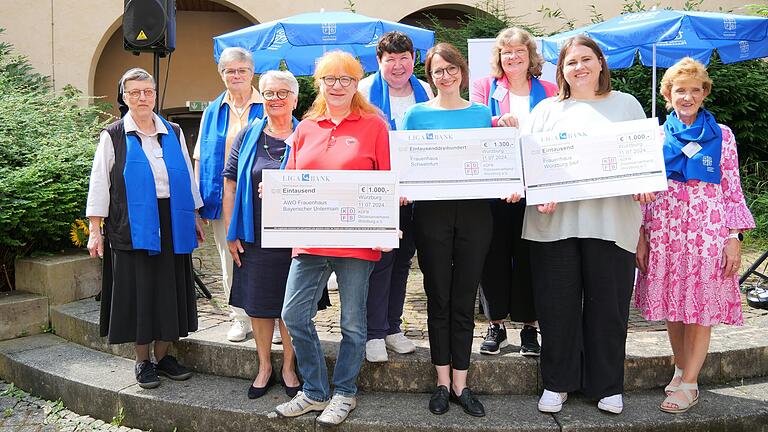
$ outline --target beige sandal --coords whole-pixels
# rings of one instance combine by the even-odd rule
[[[666,397],[665,399],[659,407],[662,411],[670,413],[683,413],[688,411],[692,407],[698,403],[699,395],[698,387],[697,383],[689,383],[681,382],[676,391],[672,394]],[[675,397],[676,392],[681,392],[685,398],[685,400]],[[664,405],[665,404],[677,405],[675,408],[671,408]]]
[[[678,390],[678,386],[671,384],[677,379],[679,379],[681,383],[682,381],[683,369],[678,368],[675,364],[675,371],[672,378],[670,382],[664,389],[666,395],[668,396]]]

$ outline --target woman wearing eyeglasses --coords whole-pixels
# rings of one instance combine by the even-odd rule
[[[252,55],[245,48],[225,48],[219,57],[218,70],[226,89],[206,108],[201,119],[199,134],[193,157],[200,190],[205,205],[200,211],[201,218],[206,222],[210,221],[221,265],[223,286],[226,296],[230,297],[232,283],[233,263],[226,240],[227,226],[222,218],[223,180],[222,172],[236,135],[253,120],[262,118],[264,113],[263,99],[253,86],[254,66]],[[227,334],[227,340],[235,342],[244,341],[251,328],[251,323],[247,314],[242,308],[230,305],[230,317],[234,320]]]
[[[156,97],[154,77],[142,69],[136,68],[126,71],[120,81],[120,89],[129,111],[123,118],[109,125],[101,132],[91,173],[86,212],[90,222],[88,248],[92,257],[104,256],[103,286],[101,304],[101,336],[107,336],[110,344],[135,343],[135,375],[140,388],[153,388],[160,385],[158,374],[177,380],[189,379],[192,372],[167,353],[171,343],[197,329],[197,312],[191,261],[192,250],[205,238],[195,213],[202,205],[183,134],[180,127],[153,113]],[[156,364],[150,360],[150,345],[153,341]]]
[[[437,373],[437,387],[428,405],[432,414],[443,414],[449,410],[449,400],[458,403],[467,414],[480,417],[485,415],[484,407],[467,386],[467,372],[469,367],[474,325],[474,303],[492,233],[492,217],[488,200],[451,200],[447,201],[417,201],[414,206],[414,226],[419,265],[424,277],[424,286],[427,296],[428,327],[431,357]],[[414,105],[405,113],[403,130],[458,129],[491,127],[491,111],[487,106],[462,99],[461,92],[469,86],[467,63],[455,47],[446,43],[441,43],[428,50],[425,63],[428,82],[437,89],[437,96],[430,101]],[[519,201],[520,195],[507,198],[509,202]]]
[[[334,425],[341,423],[356,406],[356,381],[364,356],[367,336],[366,309],[369,276],[381,255],[381,250],[356,248],[295,248],[287,282],[282,317],[292,337],[300,372],[304,380],[303,388],[292,400],[276,407],[277,413],[284,417],[295,417],[311,411],[323,411],[316,421],[324,424]],[[296,129],[286,169],[345,170],[390,170],[388,126],[377,110],[357,90],[358,82],[363,76],[362,66],[352,55],[334,50],[320,58],[313,76],[319,93],[312,106]],[[313,321],[321,294],[332,271],[337,275],[341,315],[340,325],[342,337],[337,354],[333,378],[333,392],[329,384],[325,357]]]
[[[227,240],[230,254],[234,262],[232,288],[229,305],[243,309],[250,318],[258,355],[258,374],[248,390],[248,397],[254,399],[263,396],[274,382],[270,358],[272,337],[276,319],[280,317],[291,256],[291,249],[269,249],[261,247],[261,200],[255,187],[261,181],[263,169],[279,169],[283,161],[286,148],[285,139],[291,135],[298,121],[291,116],[297,104],[299,85],[293,74],[286,71],[269,71],[260,76],[259,89],[264,99],[265,116],[263,120],[256,120],[248,125],[236,136],[224,170],[223,222],[228,228]],[[294,367],[294,354],[289,335],[283,323],[279,321],[283,344],[283,361],[280,377],[286,392],[292,398],[301,388]]]

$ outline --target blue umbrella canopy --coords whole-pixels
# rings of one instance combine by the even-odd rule
[[[359,58],[365,70],[369,72],[377,69],[376,48],[379,39],[384,33],[396,30],[407,34],[413,41],[415,49],[421,52],[422,59],[426,52],[434,43],[434,32],[424,29],[407,25],[369,17],[349,12],[318,12],[297,15],[278,20],[256,25],[214,37],[214,56],[217,62],[222,51],[229,47],[243,47],[254,55],[255,73],[261,73],[279,68],[281,61],[285,61],[289,70],[296,75],[311,75],[314,71],[316,60],[328,51],[341,50],[348,52]]]
[[[724,64],[759,58],[768,57],[768,18],[721,13],[666,10],[652,10],[621,15],[605,21],[555,35],[542,39],[542,54],[545,60],[556,63],[561,47],[569,38],[581,34],[591,37],[602,49],[610,68],[618,69],[632,66],[638,53],[642,64],[653,67],[652,81],[652,116],[656,111],[656,66],[670,67],[685,56],[689,56],[707,65],[715,48]]]
[[[721,13],[665,10],[653,10],[621,15],[602,22],[544,38],[542,42],[542,54],[547,61],[556,62],[562,44],[571,37],[580,34],[586,34],[596,41],[603,51],[610,68],[623,68],[634,64],[635,54],[639,53],[641,62],[647,66],[653,66],[670,67],[682,57],[690,56],[707,65],[715,48],[725,64],[768,56],[768,18]]]

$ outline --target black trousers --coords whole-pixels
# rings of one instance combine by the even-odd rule
[[[487,200],[457,200],[453,201],[426,201],[416,203],[414,211],[415,239],[418,252],[417,257],[424,279],[424,285],[427,296],[428,328],[432,363],[439,366],[449,365],[458,370],[468,370],[474,327],[474,304],[485,258],[490,242],[492,233],[490,208]]]
[[[625,348],[630,301],[634,279],[634,254],[620,248],[613,242],[597,239],[571,238],[552,242],[531,242],[531,259],[536,307],[542,336],[541,371],[545,389],[557,392],[571,392],[581,390],[587,397],[600,398],[623,392]]]
[[[493,218],[493,235],[485,262],[481,284],[483,309],[489,320],[501,320],[508,317],[515,322],[536,322],[536,315],[531,276],[529,242],[521,238],[522,227],[526,204],[524,199],[517,203],[508,203],[503,200],[493,200],[490,205]]]

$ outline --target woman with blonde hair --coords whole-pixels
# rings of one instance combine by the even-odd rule
[[[538,356],[540,352],[531,278],[529,247],[528,242],[521,238],[522,225],[527,201],[523,199],[517,203],[510,203],[500,200],[491,202],[494,233],[484,266],[481,288],[483,309],[489,320],[486,336],[479,352],[483,354],[499,354],[501,349],[508,344],[504,320],[509,316],[512,321],[524,323],[520,336],[520,353],[525,356]],[[491,55],[491,75],[474,82],[470,100],[486,105],[491,109],[494,127],[518,127],[528,117],[531,110],[543,100],[557,94],[557,85],[540,79],[544,60],[538,52],[534,38],[526,31],[515,26],[501,31],[496,38]]]
[[[647,320],[666,320],[668,334],[674,357],[675,371],[670,383],[665,389],[667,397],[659,407],[663,412],[683,413],[698,402],[698,376],[707,354],[712,326],[720,324],[743,325],[738,276],[741,247],[742,231],[755,227],[754,219],[746,205],[739,178],[737,148],[733,133],[727,126],[717,123],[713,115],[701,106],[713,87],[705,66],[688,56],[667,70],[662,78],[661,93],[672,110],[664,123],[665,141],[663,146],[668,180],[668,190],[658,194],[656,200],[644,206],[644,216],[637,248],[636,262],[640,272],[636,286],[636,305]]]
[[[300,372],[304,380],[303,389],[290,401],[276,407],[277,413],[284,417],[295,417],[311,411],[323,411],[317,419],[322,424],[335,425],[343,422],[356,405],[356,381],[364,356],[367,336],[366,311],[369,278],[375,264],[380,258],[382,250],[357,248],[293,248],[293,259],[288,276],[282,317],[292,337]],[[286,169],[346,170],[389,170],[390,166],[387,124],[376,109],[357,90],[358,82],[363,76],[362,65],[351,55],[337,50],[326,54],[318,61],[314,77],[319,92],[312,106],[295,130],[293,142]],[[333,373],[333,393],[330,388],[324,354],[313,321],[317,311],[317,303],[332,271],[337,275],[341,317],[340,323],[342,336]]]

